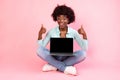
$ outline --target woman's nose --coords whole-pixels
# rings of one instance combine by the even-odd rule
[[[64,22],[63,18],[62,20],[61,18],[60,22]]]

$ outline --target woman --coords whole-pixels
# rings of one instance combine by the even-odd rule
[[[71,8],[66,6],[67,5],[57,5],[57,6],[54,10],[52,14],[53,20],[56,21],[57,21],[58,25],[57,27],[53,28],[47,33],[45,38],[43,40],[42,35],[42,34],[46,33],[46,28],[42,27],[44,26],[42,25],[40,30],[39,32],[38,39],[38,43],[39,45],[37,53],[38,53],[38,56],[47,62],[49,63],[47,64],[45,64],[42,69],[44,71],[51,71],[56,70],[66,73],[64,74],[69,74],[76,75],[77,73],[77,71],[75,67],[73,66],[78,63],[79,63],[85,59],[86,55],[86,51],[88,46],[87,37],[85,32],[82,26],[80,27],[82,28],[78,29],[78,32],[67,25],[75,21],[75,16],[74,12]],[[47,48],[46,50],[46,46],[49,42],[51,37],[67,38],[71,38],[75,39],[81,48],[81,50],[77,51],[74,52],[75,56],[66,56],[68,57],[62,56],[52,56],[51,57],[50,52]],[[79,36],[82,35],[83,37]]]

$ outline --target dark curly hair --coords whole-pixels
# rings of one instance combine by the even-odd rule
[[[68,24],[69,24],[75,21],[75,16],[74,12],[71,8],[66,6],[67,5],[57,5],[57,6],[54,10],[51,16],[52,16],[54,21],[57,21],[57,17],[60,15],[66,15],[69,20]]]

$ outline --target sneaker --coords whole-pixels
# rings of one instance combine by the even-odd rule
[[[66,74],[77,75],[77,72],[75,67],[73,66],[68,66],[67,68],[66,66],[64,73]]]
[[[46,72],[49,71],[56,71],[57,69],[57,68],[49,64],[45,64],[42,69],[42,71]]]

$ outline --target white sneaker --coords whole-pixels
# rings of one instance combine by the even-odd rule
[[[68,66],[67,68],[66,66],[64,73],[66,74],[77,75],[77,72],[75,67],[73,66]]]
[[[49,71],[56,71],[57,69],[57,68],[49,64],[45,64],[42,69],[42,71],[46,72]]]

